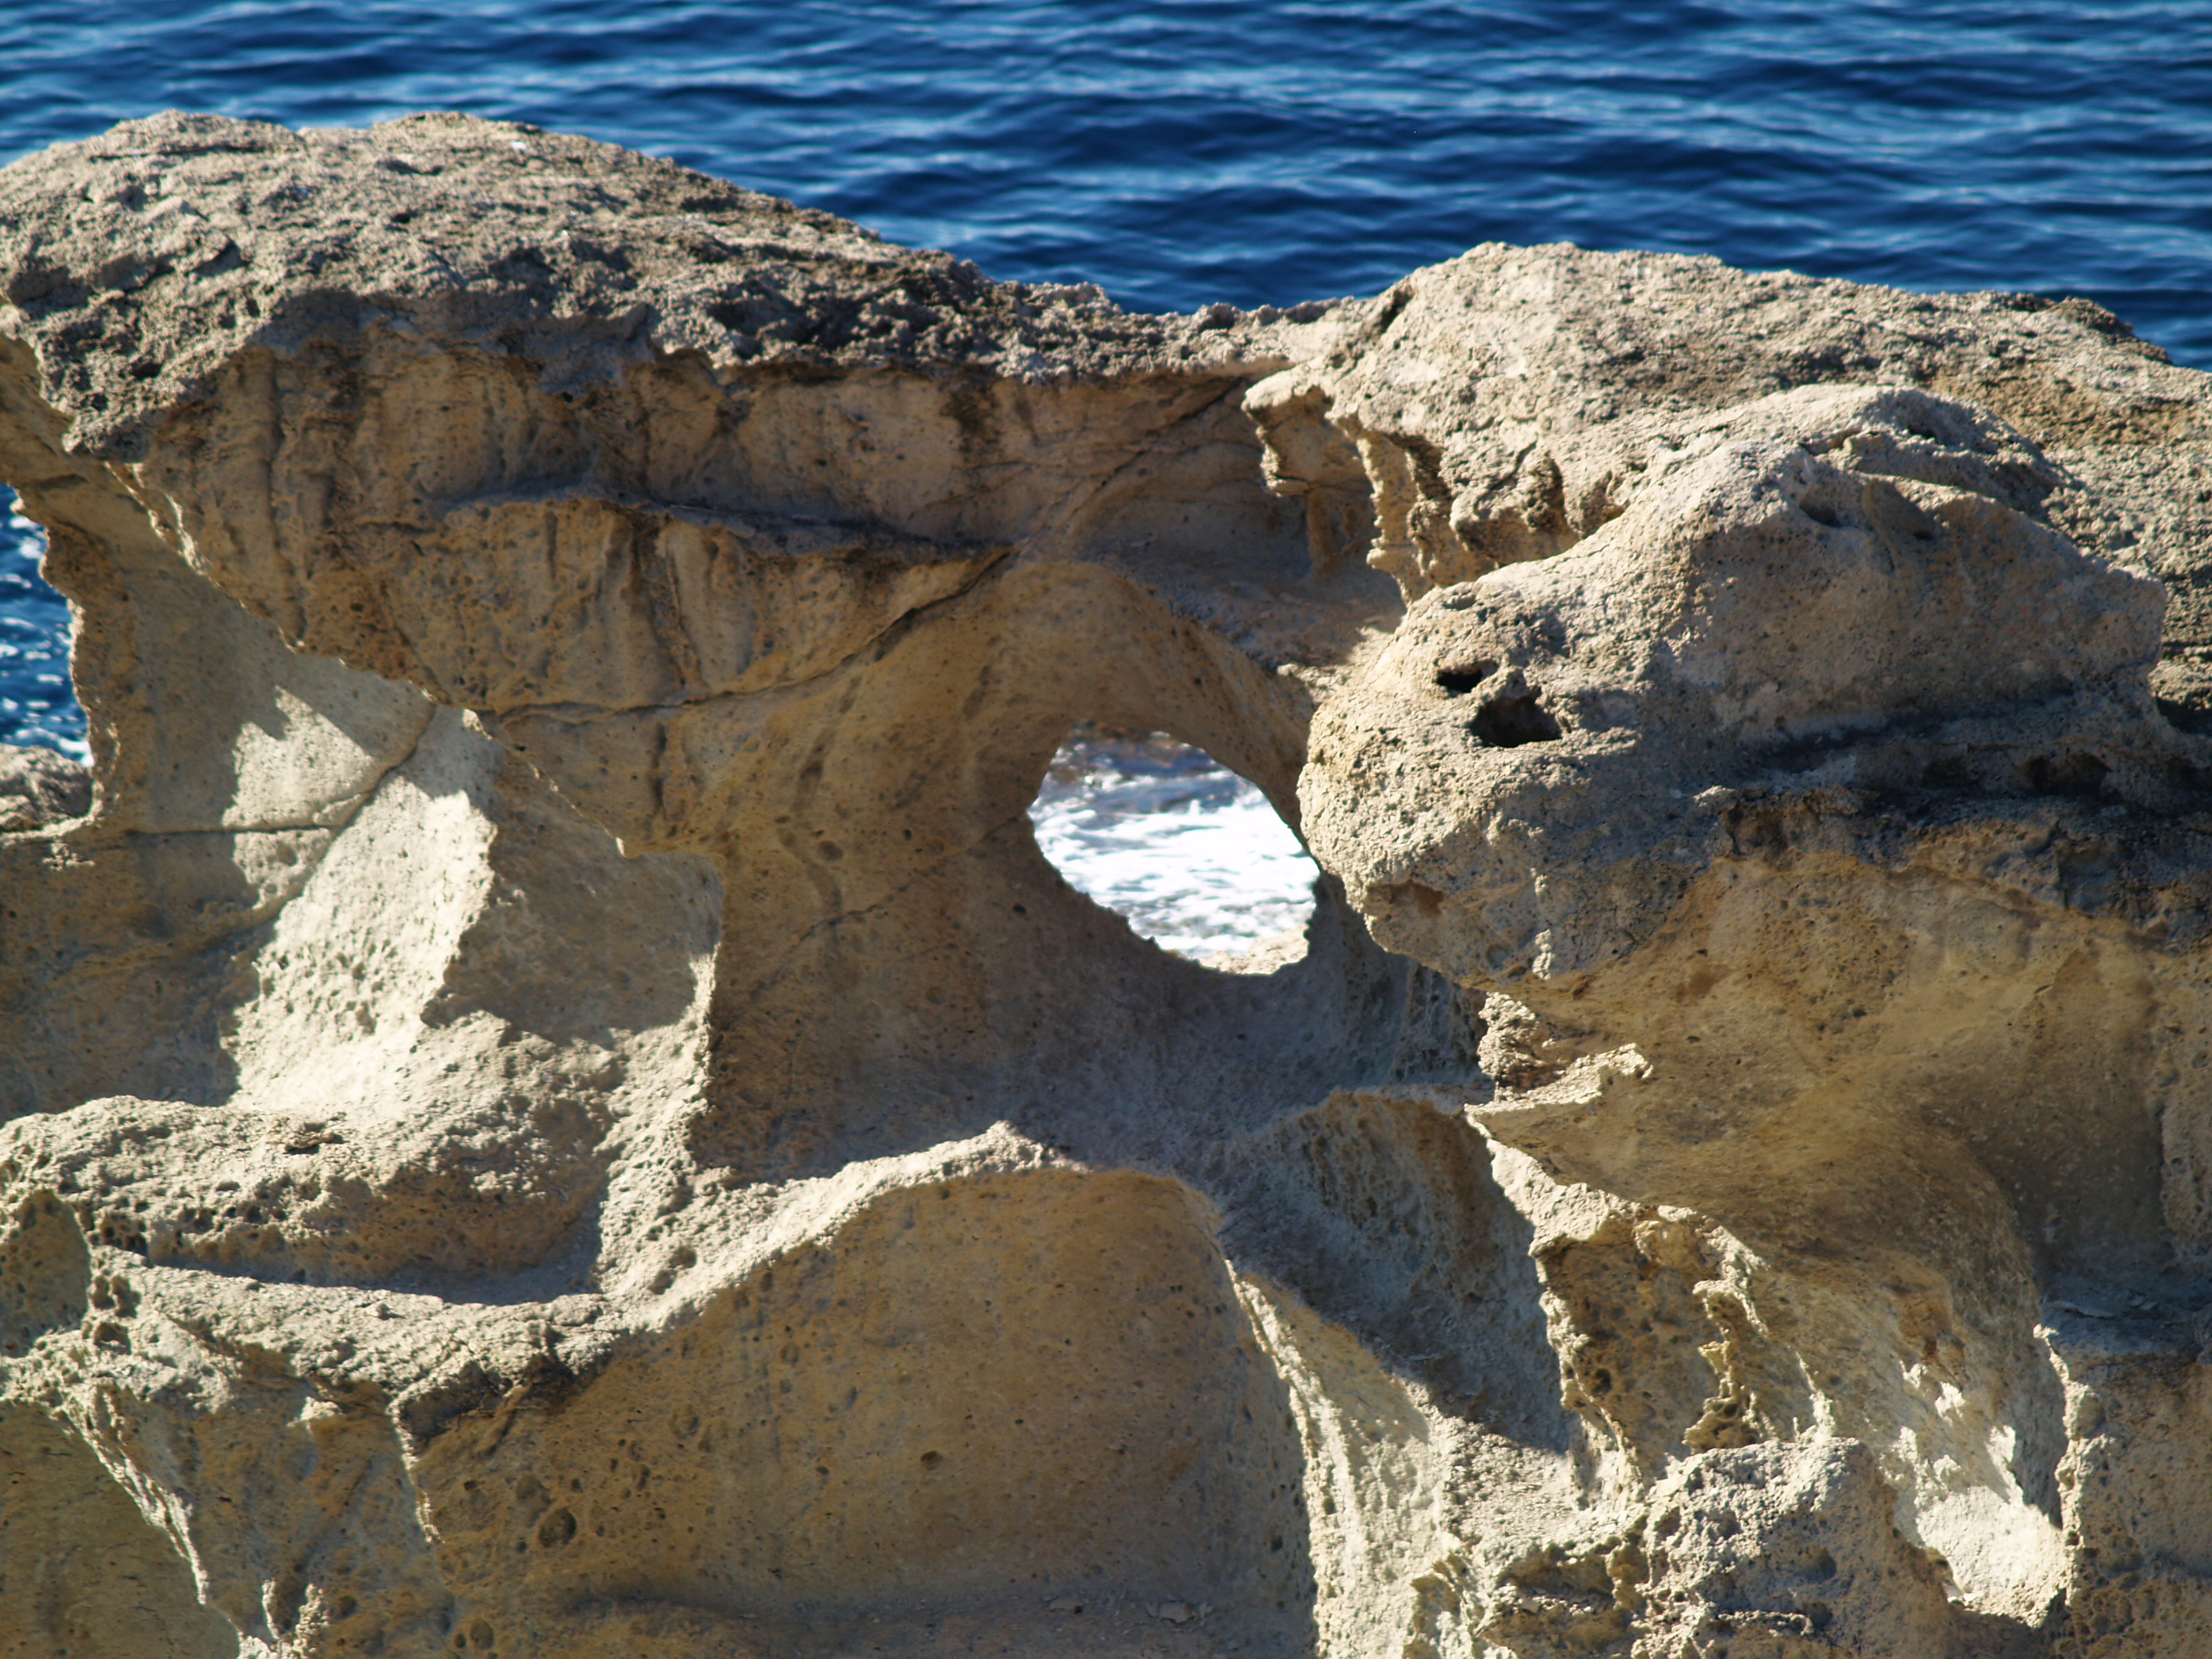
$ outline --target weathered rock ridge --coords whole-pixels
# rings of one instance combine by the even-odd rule
[[[1092,289],[1024,287],[651,159],[538,131],[441,116],[331,133],[168,115],[0,170],[0,473],[51,535],[46,574],[72,601],[92,773],[14,750],[0,775],[0,1655],[824,1655],[2200,1656],[2212,1650],[2212,388],[2082,301],[1903,294],[1669,257],[1485,246],[1358,303],[1133,317]],[[1079,720],[1173,733],[1255,781],[1327,872],[1299,959],[1237,973],[1169,957],[1071,890],[1037,851],[1024,811],[1060,738]]]

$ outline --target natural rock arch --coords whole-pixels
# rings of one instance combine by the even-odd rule
[[[1739,1637],[1785,1652],[2193,1652],[2210,1618],[2194,1317],[2205,1301],[2204,876],[2203,386],[2081,303],[1899,294],[1655,256],[1484,247],[1362,303],[1147,319],[1081,290],[993,284],[963,264],[586,140],[445,117],[331,134],[167,116],[0,172],[0,471],[52,538],[47,570],[76,605],[94,798],[27,785],[0,840],[3,1410],[146,1513],[220,1639],[301,1651],[823,1652],[876,1620],[921,1652],[988,1637],[1084,1648],[1542,1654]],[[1058,882],[1023,817],[1050,750],[1076,718],[1173,733],[1249,776],[1310,842],[1328,877],[1304,959],[1267,975],[1218,975],[1143,945]],[[969,1418],[1019,1396],[1054,1425],[1046,1445]]]

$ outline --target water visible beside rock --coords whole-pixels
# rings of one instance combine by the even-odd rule
[[[8,509],[0,524],[0,743],[51,747],[80,761],[87,758],[84,714],[75,700],[69,673],[69,615],[67,603],[38,575],[38,562],[45,552],[45,535],[39,526],[16,511],[12,495],[0,490]]]

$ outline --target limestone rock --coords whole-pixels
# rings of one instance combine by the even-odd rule
[[[167,115],[0,171],[0,459],[75,609],[92,780],[37,757],[1,773],[0,1034],[0,1652],[162,1655],[1314,1654],[2191,1656],[2212,1627],[2203,1323],[2212,1221],[2205,910],[2212,689],[2207,386],[2079,301],[1906,295],[1662,257],[1485,247],[1361,303],[1129,316],[1093,290],[1006,284],[832,219],[586,140],[446,116],[331,133]],[[1024,811],[1063,733],[1084,720],[1194,742],[1258,784],[1327,871],[1304,945],[1204,966],[1162,953],[1072,890],[1037,852]]]
[[[1938,1553],[1966,1609],[2069,1652],[2190,1652],[2204,1581],[2147,1559],[2148,1540],[2182,1534],[2209,1477],[2191,1435],[2177,1433],[2121,1481],[2084,1487],[2058,1380],[2081,1366],[2053,1328],[2065,1295],[2125,1310],[2203,1305],[2204,1092],[2191,1073],[2211,1017],[2204,965],[2208,750],[2157,677],[2195,625],[2147,570],[2070,536],[2051,505],[2103,459],[2058,422],[2029,431],[1943,391],[1960,372],[1860,331],[1859,371],[1917,380],[1794,387],[1718,409],[1694,378],[1635,395],[1618,353],[1539,421],[1588,511],[1550,518],[1563,550],[1488,495],[1462,493],[1431,538],[1373,549],[1413,598],[1404,623],[1317,710],[1300,797],[1315,853],[1356,895],[1379,941],[1490,993],[1482,1051],[1492,1091],[1468,1115],[1555,1178],[1605,1194],[1616,1216],[1539,1251],[1569,1398],[1642,1480],[1665,1480],[1686,1455],[1839,1433],[1873,1449],[1907,1540]],[[1404,352],[1470,367],[1472,384],[1437,373],[1392,409],[1401,438],[1437,456],[1486,454],[1501,420],[1481,349],[1395,331],[1333,384],[1367,420]],[[1932,1651],[1936,1638],[1771,1627],[1782,1651]],[[2130,351],[2096,368],[2124,397],[2183,379]],[[1785,311],[1784,340],[1850,330],[1867,298],[1844,291],[1825,318]],[[1674,318],[1629,312],[1621,331],[1663,341]],[[1467,294],[1475,273],[1447,268],[1407,284]],[[1722,274],[1689,266],[1666,275],[1709,293]],[[1620,1631],[1646,1630],[1650,1609],[1620,1600]],[[2191,549],[2165,548],[2163,574],[2187,580]],[[2115,1483],[2142,1505],[2123,1524],[2109,1506]],[[1391,471],[1374,465],[1384,532]],[[2167,1363],[2197,1370],[2186,1340]],[[2085,1542],[2108,1523],[2127,1543]]]
[[[90,780],[85,770],[56,752],[45,748],[0,745],[0,832],[37,829],[83,815],[91,805]]]

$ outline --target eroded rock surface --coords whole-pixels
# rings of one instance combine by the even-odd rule
[[[335,133],[164,116],[0,172],[0,471],[51,535],[47,574],[73,601],[92,777],[35,757],[0,767],[0,1652],[157,1655],[1172,1654],[2188,1656],[2211,1641],[2212,1024],[2204,966],[2212,777],[2212,388],[2079,301],[1905,295],[1661,257],[1484,247],[1364,302],[1141,318],[1087,289],[1028,288],[652,160],[532,129],[441,117]],[[1304,949],[1222,972],[1162,953],[1071,890],[1037,852],[1024,811],[1062,734],[1079,720],[1171,732],[1255,781],[1327,872]]]

